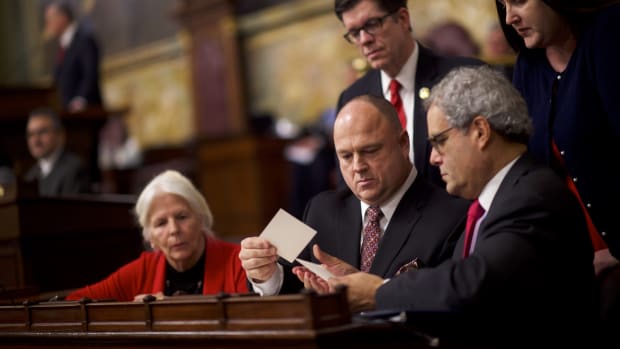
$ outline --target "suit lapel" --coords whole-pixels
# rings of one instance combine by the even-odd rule
[[[415,164],[422,177],[429,178],[426,172],[429,167],[426,154],[430,153],[430,146],[427,140],[428,136],[426,114],[423,104],[423,99],[420,98],[420,90],[426,89],[430,90],[438,76],[437,59],[428,49],[417,43],[419,51],[418,62],[416,70],[416,76],[414,96],[415,100],[414,111],[414,135],[413,139],[415,155]]]
[[[361,209],[359,200],[354,195],[350,195],[344,203],[344,209],[342,213],[338,213],[338,234],[337,238],[339,242],[338,245],[338,256],[346,262],[358,268],[360,267],[360,248],[362,225]]]
[[[427,195],[422,183],[423,179],[418,176],[406,192],[401,199],[384,235],[380,242],[378,250],[370,270],[371,273],[385,277],[387,277],[394,260],[400,252],[407,240],[412,237],[415,224],[417,223],[421,216],[421,206],[422,208]]]
[[[77,46],[78,46],[78,42],[80,39],[80,33],[79,29],[77,29],[73,38],[68,48],[65,53],[62,66],[66,66],[65,63],[69,63],[73,61],[76,54]]]
[[[374,69],[369,72],[369,77],[371,80],[371,84],[367,86],[369,87],[368,93],[375,96],[384,96],[383,90],[382,89],[381,78],[381,74],[379,70]]]
[[[481,237],[485,235],[486,223],[494,221],[493,217],[497,212],[493,205],[495,201],[495,198],[501,198],[505,193],[513,191],[516,183],[535,163],[533,159],[525,153],[519,158],[508,172],[501,183],[489,208],[487,216],[482,222],[479,228],[477,241],[479,241]],[[461,255],[464,247],[464,233],[459,240],[455,249],[455,255]]]
[[[513,191],[516,183],[519,179],[535,165],[534,159],[526,153],[521,156],[507,173],[500,185],[494,197],[502,197],[503,193]],[[489,216],[493,210],[493,201],[489,210]]]

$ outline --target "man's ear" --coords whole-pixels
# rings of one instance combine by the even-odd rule
[[[399,137],[399,145],[400,145],[402,149],[406,149],[407,154],[409,154],[410,145],[409,142],[410,142],[407,130],[403,129]]]
[[[471,127],[472,137],[474,137],[476,142],[483,147],[487,145],[491,137],[492,130],[490,125],[487,119],[483,115],[478,115],[473,119]]]

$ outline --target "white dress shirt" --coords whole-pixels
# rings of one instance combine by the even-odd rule
[[[393,196],[380,206],[383,213],[380,223],[381,229],[384,233],[401,199],[412,184],[417,176],[417,169],[413,166],[405,181]],[[249,278],[248,278],[255,292],[263,296],[275,295],[279,293],[283,284],[283,267],[278,262],[276,271],[272,274],[271,278],[264,282],[260,283],[255,283]],[[362,218],[362,226],[365,226],[366,222],[365,213],[369,205],[361,201],[360,202],[360,206]],[[360,234],[360,248],[364,234]]]
[[[395,78],[401,85],[399,93],[403,102],[403,106],[406,116],[406,129],[409,135],[410,147],[410,161],[415,164],[414,158],[413,145],[414,130],[413,128],[414,122],[413,122],[415,103],[415,80],[419,54],[418,44],[416,44],[412,53],[401,70]],[[392,79],[388,74],[381,70],[381,78],[382,90],[385,97],[389,102],[391,95],[389,90],[389,86]]]
[[[470,247],[469,254],[473,253],[477,240],[479,227],[486,217],[486,216],[499,187],[500,186],[509,170],[511,169],[514,164],[520,157],[520,156],[510,162],[499,171],[495,175],[485,186],[479,195],[478,200],[481,206],[485,211],[482,217],[476,222],[473,233],[472,240]]]

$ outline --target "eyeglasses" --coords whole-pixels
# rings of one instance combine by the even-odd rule
[[[390,16],[396,13],[398,10],[391,12],[386,14],[380,17],[371,18],[364,23],[361,27],[357,28],[353,28],[344,34],[344,38],[351,44],[355,44],[359,43],[360,39],[360,34],[363,29],[367,34],[374,35],[380,30],[385,19]]]
[[[26,138],[31,138],[37,136],[41,137],[49,134],[53,132],[52,128],[48,127],[38,129],[30,130],[29,129],[26,133]]]
[[[449,137],[447,134],[450,131],[455,127],[452,126],[445,129],[431,137],[428,138],[428,141],[431,145],[437,152],[441,153],[441,149]]]

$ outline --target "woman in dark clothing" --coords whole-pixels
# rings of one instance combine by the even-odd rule
[[[616,163],[620,149],[620,94],[618,88],[620,77],[620,1],[600,0],[497,0],[497,11],[507,39],[518,55],[512,82],[525,97],[535,130],[529,142],[529,150],[538,160],[548,163],[555,171],[566,179],[568,185],[579,198],[589,220],[590,236],[595,250],[594,267],[602,282],[603,319],[610,319],[612,313],[620,313],[618,281],[605,281],[620,278],[620,222],[617,218],[617,201],[620,197],[620,187],[617,183]]]

